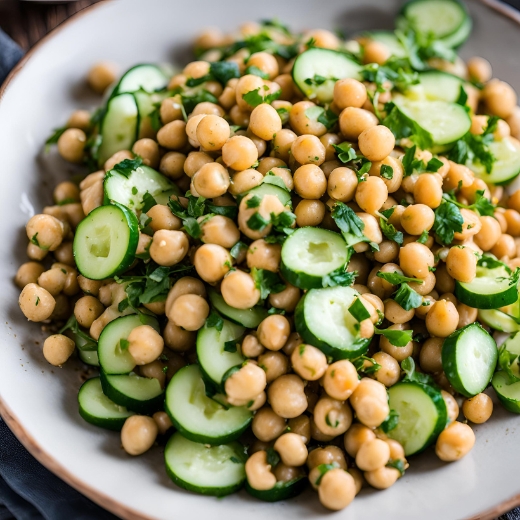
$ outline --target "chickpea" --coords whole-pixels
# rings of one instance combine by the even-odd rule
[[[162,435],[166,434],[168,430],[173,427],[173,425],[167,413],[159,411],[153,414],[152,418],[156,422],[158,429],[158,434]]]
[[[96,93],[101,94],[116,80],[116,67],[112,63],[106,62],[100,62],[93,65],[88,72],[87,80],[89,85]]]
[[[312,226],[318,226],[323,220],[325,216],[325,204],[318,200],[314,200],[304,199],[298,203],[295,210],[296,222],[299,227]]]
[[[352,200],[358,188],[358,180],[356,174],[352,169],[345,167],[340,167],[333,170],[328,177],[327,192],[330,197],[341,202],[348,202]]]
[[[253,489],[262,490],[268,490],[274,487],[276,483],[276,477],[271,471],[271,467],[267,462],[267,455],[266,451],[261,450],[250,456],[246,463],[245,468],[247,479],[249,484]]]
[[[154,378],[158,380],[162,388],[165,388],[166,376],[164,369],[165,365],[159,360],[155,360],[150,363],[143,365],[139,367],[139,372],[142,377],[150,378]]]
[[[442,361],[441,357],[442,347],[444,340],[443,338],[430,338],[426,340],[421,349],[419,358],[421,369],[426,372],[433,373],[442,371]]]
[[[44,214],[39,214],[32,217],[28,222],[26,226],[26,230],[27,236],[32,243],[45,250],[54,251],[61,245],[65,228],[63,223],[53,216]]]
[[[295,433],[285,433],[277,439],[273,447],[279,454],[284,464],[288,466],[300,466],[304,465],[307,459],[308,453],[303,437]]]
[[[206,290],[203,283],[199,280],[192,277],[187,276],[181,278],[173,285],[168,294],[165,305],[165,313],[169,315],[174,302],[179,296],[189,294],[195,294],[205,298],[206,294]]]
[[[246,169],[233,175],[229,190],[230,194],[237,195],[243,193],[261,184],[263,179],[263,175],[259,172],[253,169]]]
[[[512,236],[516,237],[520,236],[520,213],[515,210],[511,209],[507,209],[504,213],[504,217],[506,221],[507,225],[507,233]]]
[[[289,369],[289,364],[287,356],[280,352],[275,352],[269,351],[258,356],[258,361],[259,365],[266,373],[267,384],[270,383],[282,375],[286,374]]]
[[[491,65],[487,59],[480,57],[473,57],[467,61],[468,73],[471,79],[480,83],[486,83],[491,79],[492,75],[492,70]]]
[[[339,119],[339,123],[341,132],[347,140],[356,141],[365,130],[377,126],[379,121],[373,113],[362,108],[348,107],[341,112]]]
[[[311,437],[310,428],[310,422],[309,418],[305,415],[301,415],[300,417],[293,418],[288,421],[288,426],[291,432],[298,435],[303,438],[304,443],[308,443]]]
[[[475,253],[472,249],[461,246],[455,246],[450,248],[446,261],[446,268],[451,277],[462,282],[470,282],[476,277],[477,259]]]
[[[437,440],[435,450],[438,457],[442,460],[448,462],[458,460],[466,455],[472,448],[475,442],[475,435],[472,429],[466,424],[454,421],[442,431]]]
[[[385,420],[389,413],[389,409],[385,387],[380,383],[371,379],[363,378],[360,383],[350,398],[350,403],[355,411],[359,421],[366,426],[371,427],[377,427]]]
[[[196,139],[205,150],[212,151],[216,151],[221,149],[230,136],[230,127],[226,120],[219,116],[210,114],[203,118],[200,121],[196,128]]]
[[[63,365],[68,360],[75,350],[75,344],[73,340],[61,334],[56,334],[48,337],[45,341],[43,347],[43,354],[45,358],[50,364],[58,367]]]
[[[271,293],[269,296],[269,303],[274,307],[285,310],[288,312],[293,312],[300,299],[301,290],[290,284],[286,283],[286,287],[283,291],[276,293]]]
[[[255,436],[260,440],[264,442],[269,442],[278,438],[286,429],[286,420],[275,413],[269,406],[266,406],[258,410],[253,419],[252,424],[252,430]]]
[[[374,40],[369,40],[364,47],[363,59],[364,63],[376,63],[380,65],[384,64],[391,56],[391,52],[389,48],[381,42]]]
[[[308,111],[317,105],[310,101],[301,101],[294,104],[289,115],[289,120],[291,128],[295,133],[301,136],[305,134],[319,137],[327,133],[327,127],[316,119],[318,118],[310,118],[307,114],[313,113]]]
[[[376,436],[373,430],[361,424],[357,423],[351,426],[344,435],[344,445],[347,452],[351,457],[356,457],[361,446],[376,439]]]
[[[277,272],[280,263],[281,253],[281,246],[278,244],[269,244],[262,239],[260,239],[253,242],[249,247],[247,253],[247,264],[249,268],[257,268]]]
[[[200,329],[204,324],[209,314],[209,306],[204,298],[196,294],[186,294],[178,297],[174,302],[168,315],[175,325],[189,331],[195,331]]]
[[[231,268],[232,258],[229,253],[228,250],[221,246],[214,244],[205,244],[196,250],[193,262],[197,271],[197,274],[205,281],[212,284],[220,281]]]
[[[392,486],[401,476],[399,470],[391,467],[384,466],[372,471],[368,471],[363,474],[367,482],[373,487],[377,489],[386,489]]]
[[[160,159],[159,147],[156,141],[152,139],[146,138],[142,138],[135,142],[132,148],[132,151],[143,159],[143,163],[146,165],[156,169],[158,167]]]
[[[40,263],[31,261],[26,263],[22,264],[18,270],[15,279],[15,283],[21,290],[27,285],[31,283],[36,284],[40,275],[45,271],[44,266]]]
[[[254,108],[255,109],[251,113],[249,127],[254,134],[264,140],[272,140],[277,133],[282,129],[282,122],[278,113],[270,104],[263,103]]]
[[[181,231],[175,230],[157,230],[154,235],[149,249],[150,255],[157,264],[164,266],[171,266],[177,264],[185,257],[188,252],[189,246],[189,242],[186,234]]]
[[[452,161],[449,161],[450,168],[448,173],[446,177],[443,182],[443,190],[448,191],[453,189],[457,190],[461,187],[465,188],[469,187],[473,184],[474,180],[474,174],[469,168],[464,165],[458,164]]]
[[[268,349],[274,351],[278,351],[284,346],[288,339],[290,332],[290,326],[289,322],[285,316],[275,314],[269,316],[262,321],[258,327],[258,331],[257,335],[261,344]]]
[[[71,266],[75,266],[75,261],[73,251],[73,246],[71,240],[66,242],[62,242],[60,246],[54,251],[54,255],[57,261]]]
[[[372,162],[369,172],[369,176],[376,176],[382,179],[387,187],[388,193],[394,193],[399,189],[403,180],[404,170],[401,162],[393,157],[389,156],[380,161]],[[384,165],[392,169],[392,175],[391,179],[387,179],[381,176],[381,170]],[[442,196],[442,189],[441,194]]]
[[[395,138],[391,131],[386,126],[378,125],[365,129],[359,136],[359,147],[361,152],[371,161],[381,161],[387,157],[393,149],[395,145]]]
[[[121,433],[121,440],[124,450],[130,455],[136,456],[144,453],[152,447],[157,437],[159,430],[157,423],[153,418],[139,415],[135,415],[128,418],[123,426]]]
[[[314,43],[313,44],[314,46],[322,48],[335,49],[339,48],[340,43],[340,39],[332,32],[327,30],[321,29],[316,29],[306,32],[304,40],[308,41],[312,38]]]
[[[406,232],[412,235],[420,235],[424,230],[428,231],[433,227],[435,216],[434,212],[429,206],[422,204],[415,204],[407,207],[401,216],[401,224]]]
[[[372,215],[379,210],[388,197],[388,190],[385,184],[381,178],[373,176],[369,176],[365,181],[359,183],[355,195],[356,202],[362,210]]]
[[[256,90],[262,90],[264,86],[263,79],[253,74],[248,74],[243,76],[238,80],[235,91],[236,93],[236,99],[237,107],[241,110],[251,112],[254,107],[250,106],[245,100],[243,96],[249,92]]]
[[[336,82],[334,86],[334,104],[341,110],[350,107],[361,108],[367,100],[367,92],[364,84],[354,79],[346,78],[348,79],[342,79]]]
[[[307,461],[307,465],[310,470],[323,464],[333,464],[340,468],[345,470],[347,469],[347,465],[344,454],[341,448],[333,445],[331,445],[321,448],[316,448],[309,452],[309,455]]]
[[[147,216],[153,220],[148,224],[152,229],[153,231],[166,230],[180,230],[182,227],[182,222],[179,218],[172,214],[169,208],[164,205],[158,204],[154,206],[147,212]]]
[[[386,319],[395,324],[401,324],[405,323],[409,321],[413,318],[414,314],[414,309],[407,311],[400,306],[395,300],[389,300],[384,301],[385,309],[384,313]]]
[[[233,136],[225,143],[222,149],[222,159],[227,166],[237,171],[245,170],[251,167],[258,160],[258,151],[253,141],[245,136]]]
[[[182,106],[182,101],[179,94],[171,97],[165,98],[161,103],[159,112],[161,121],[163,124],[167,124],[173,121],[183,119]]]
[[[297,136],[292,130],[288,129],[282,129],[273,136],[273,149],[275,156],[285,161],[289,161],[292,145],[295,140],[296,140]]]
[[[428,276],[429,268],[434,266],[434,255],[426,246],[417,242],[413,242],[406,245],[400,249],[399,258],[401,268],[407,276],[424,279]]]
[[[154,361],[160,356],[164,347],[164,341],[162,337],[155,329],[148,325],[140,325],[132,330],[128,336],[128,350],[137,365],[145,365]]]
[[[157,133],[157,140],[160,145],[171,150],[178,150],[184,148],[188,143],[188,138],[186,134],[187,130],[186,123],[181,120],[174,120],[163,126]]]
[[[230,177],[228,172],[225,167],[217,162],[204,164],[197,173],[193,176],[192,181],[197,193],[201,196],[208,198],[218,197],[226,193],[230,184]]]
[[[381,366],[373,375],[374,379],[388,387],[392,386],[398,382],[400,377],[400,366],[396,359],[384,352],[377,352],[371,357]]]
[[[315,347],[303,344],[294,350],[291,356],[292,365],[295,372],[303,378],[309,381],[314,381],[320,379],[327,369],[327,359],[324,353]]]
[[[325,160],[325,147],[317,137],[313,135],[301,135],[292,143],[291,150],[292,155],[299,164],[306,165],[310,164],[321,165]]]
[[[77,128],[83,130],[88,130],[90,124],[91,114],[86,110],[76,110],[72,112],[72,113],[67,122],[67,128]]]
[[[356,485],[351,474],[340,468],[336,468],[328,471],[322,477],[318,488],[319,498],[322,505],[331,510],[336,511],[346,508],[352,501],[356,494]]]
[[[493,80],[485,85],[482,95],[489,111],[493,114],[503,119],[508,118],[512,113],[517,104],[517,96],[513,88],[508,84],[499,80]]]
[[[223,280],[221,286],[222,296],[227,304],[238,309],[248,309],[253,307],[260,301],[260,292],[256,286],[254,279],[250,274],[239,270],[235,270],[226,275]]]
[[[484,393],[480,393],[475,396],[464,401],[462,408],[465,417],[470,421],[476,424],[481,424],[487,421],[491,417],[493,410],[493,403],[490,397]]]
[[[58,204],[67,202],[79,201],[79,189],[77,185],[72,182],[66,181],[58,184],[55,188],[53,194],[53,198],[57,205]]]
[[[516,245],[514,239],[511,235],[503,233],[499,238],[495,245],[491,248],[491,253],[500,259],[506,257],[510,259],[516,257]]]
[[[327,435],[335,436],[340,435],[346,432],[352,423],[352,412],[348,404],[328,397],[323,397],[319,399],[314,408],[313,417],[316,425],[320,431]]]
[[[458,418],[459,412],[459,406],[455,398],[448,392],[444,390],[441,390],[441,394],[444,400],[446,406],[448,418],[448,423],[454,422]]]
[[[167,347],[172,350],[178,352],[186,352],[195,346],[196,338],[196,333],[184,330],[177,326],[171,321],[169,320],[163,332],[164,340]]]
[[[79,299],[76,303],[74,309],[74,314],[79,325],[86,328],[90,328],[93,322],[102,314],[105,309],[103,305],[95,296],[87,295]]]
[[[446,337],[455,331],[459,320],[459,316],[455,306],[452,302],[444,300],[439,300],[433,304],[426,317],[426,327],[431,335],[439,337]]]
[[[286,374],[275,380],[268,388],[268,398],[274,412],[280,416],[288,419],[300,416],[307,409],[307,399],[304,390],[304,383],[298,376],[290,374]]]
[[[46,290],[40,287],[35,283],[28,283],[23,289],[19,298],[19,305],[23,313],[28,320],[38,322],[43,321],[49,318],[53,312],[56,304],[54,297]]]
[[[229,403],[235,406],[243,406],[251,400],[254,400],[259,394],[263,392],[267,384],[265,371],[257,365],[248,361],[238,370],[230,375],[226,380],[224,387]]]
[[[378,439],[373,439],[361,445],[356,455],[356,464],[358,468],[364,471],[373,471],[386,465],[390,458],[390,447],[384,440]]]

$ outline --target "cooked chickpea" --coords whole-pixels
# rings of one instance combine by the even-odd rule
[[[45,341],[43,347],[43,354],[45,358],[51,365],[58,366],[62,366],[70,357],[74,351],[75,347],[75,344],[73,340],[61,334],[56,334],[48,337]]]
[[[204,298],[196,294],[186,294],[178,297],[174,302],[168,315],[175,325],[189,331],[195,331],[200,329],[204,324],[209,314],[209,306]]]
[[[56,204],[65,203],[75,202],[79,201],[79,190],[78,186],[74,183],[69,181],[65,181],[58,184],[55,188],[53,194],[53,198]]]
[[[412,242],[402,247],[399,254],[400,266],[401,268],[407,276],[424,279],[428,276],[429,268],[434,266],[434,256],[430,249],[424,245],[417,242]]]
[[[484,99],[487,107],[492,114],[504,119],[510,116],[517,104],[517,96],[513,88],[509,84],[499,80],[493,80],[486,84],[482,93]]]
[[[306,380],[313,381],[320,379],[328,368],[327,359],[324,353],[320,350],[310,345],[302,344],[292,352],[291,358],[292,366],[296,373]]]
[[[371,161],[381,161],[387,157],[393,149],[395,145],[395,138],[391,131],[386,126],[378,125],[373,127],[368,128],[361,133],[358,138],[360,151]]]
[[[379,210],[388,197],[388,190],[386,185],[380,177],[370,176],[364,181],[359,183],[355,195],[356,202],[362,210],[372,215]]]
[[[143,365],[139,367],[139,372],[142,377],[150,378],[154,378],[158,380],[162,388],[165,388],[166,376],[164,369],[165,365],[159,360],[155,360],[150,363]]]
[[[455,306],[452,302],[445,300],[439,300],[432,305],[426,317],[426,327],[431,335],[439,337],[446,337],[456,330],[459,319],[459,315]]]
[[[233,175],[229,189],[229,192],[234,195],[238,195],[247,191],[261,184],[263,179],[263,175],[256,170],[252,169],[246,169]]]
[[[344,435],[344,444],[346,452],[352,457],[356,457],[361,446],[376,439],[376,435],[372,429],[358,423],[351,426]]]
[[[299,227],[312,226],[317,226],[322,222],[325,215],[325,204],[319,200],[304,199],[298,203],[295,209],[296,222]]]
[[[243,96],[249,92],[256,90],[263,89],[264,85],[264,81],[259,76],[248,74],[241,77],[238,81],[235,89],[236,95],[236,99],[237,107],[242,110],[248,112],[252,111],[254,107],[250,106],[245,100]]]
[[[15,277],[15,282],[18,287],[22,289],[27,285],[31,283],[35,284],[38,280],[39,277],[45,270],[44,266],[40,263],[31,261],[23,264],[20,266]]]
[[[333,199],[343,202],[348,202],[352,200],[358,188],[358,180],[354,171],[347,167],[340,167],[333,170],[328,177],[327,186],[327,194]]]
[[[196,128],[196,136],[197,140],[204,149],[210,151],[219,151],[230,137],[230,127],[225,119],[217,115],[206,115],[206,117],[202,118]]]
[[[458,421],[454,421],[442,431],[437,440],[435,450],[438,457],[442,460],[447,462],[458,460],[466,455],[472,448],[475,442],[475,435],[471,427]]]
[[[364,476],[367,482],[373,487],[377,489],[386,489],[392,486],[398,479],[401,475],[399,471],[395,468],[384,466],[374,470],[365,472]]]
[[[171,266],[177,264],[185,257],[188,252],[189,246],[189,242],[186,234],[181,231],[175,230],[167,230],[166,229],[156,231],[154,235],[149,249],[150,255],[157,264],[164,266]]]
[[[158,429],[158,433],[161,435],[165,435],[167,431],[171,429],[173,425],[167,413],[159,411],[153,414],[152,418],[156,422]]]
[[[470,58],[467,63],[468,73],[471,79],[480,83],[485,83],[491,79],[492,75],[492,70],[491,65],[487,59],[478,56]]]
[[[260,299],[260,292],[256,286],[254,279],[250,274],[239,270],[235,270],[226,275],[223,280],[221,286],[222,295],[226,303],[231,306],[238,309],[248,309],[255,306]]]
[[[361,108],[367,100],[367,92],[364,84],[354,79],[346,78],[347,79],[342,79],[336,82],[334,86],[334,104],[341,110],[350,107]]]
[[[293,312],[300,299],[300,289],[290,284],[286,283],[286,287],[283,291],[276,293],[271,293],[269,296],[269,304],[276,308],[285,310],[288,312]]]
[[[495,245],[491,248],[491,253],[500,259],[506,257],[510,259],[516,257],[516,244],[513,237],[511,235],[504,233],[499,238]]]
[[[348,107],[340,113],[339,122],[341,132],[347,140],[351,140],[353,141],[357,140],[364,131],[377,126],[379,122],[376,116],[371,112],[362,108]],[[380,160],[384,159],[384,155]]]
[[[307,409],[307,399],[304,390],[304,383],[298,376],[290,374],[286,374],[275,380],[268,388],[268,398],[274,412],[280,416],[288,419],[300,416]]]
[[[144,164],[153,168],[157,168],[159,164],[160,158],[159,147],[156,141],[152,139],[148,138],[142,138],[135,142],[132,148],[132,150],[135,154],[140,156],[143,160]]]
[[[226,193],[230,184],[230,177],[228,172],[225,167],[220,164],[215,162],[216,163],[208,163],[202,166],[198,172],[193,176],[192,181],[195,188],[198,194],[206,198],[211,198],[218,197]]]
[[[265,371],[254,363],[248,362],[227,378],[224,387],[229,403],[235,406],[242,406],[255,399],[259,394],[263,392],[267,384]]]
[[[371,357],[381,366],[373,375],[374,379],[388,387],[392,386],[398,382],[400,377],[400,368],[399,364],[395,358],[384,352],[377,352]]]
[[[175,180],[179,179],[183,177],[185,165],[187,161],[187,156],[179,152],[168,152],[161,158],[159,166],[159,171],[168,177]],[[201,152],[191,152],[194,153],[203,153]]]
[[[307,459],[308,453],[303,437],[295,433],[285,433],[277,439],[273,447],[279,454],[282,460],[282,462],[288,466],[300,466],[304,465]]]
[[[267,463],[267,452],[262,450],[255,453],[249,457],[245,465],[246,476],[249,484],[253,489],[260,490],[268,490],[274,487],[276,483],[276,477],[271,471],[271,465]]]
[[[317,137],[313,135],[301,135],[292,143],[291,150],[292,155],[297,162],[302,165],[314,164],[320,166],[325,160],[325,147]]]
[[[327,132],[327,127],[315,118],[310,118],[308,114],[310,114],[309,110],[316,106],[312,101],[301,101],[294,104],[289,115],[289,120],[291,128],[295,133],[301,136],[305,134],[319,137],[323,135]]]
[[[164,341],[162,336],[152,327],[148,325],[140,325],[132,330],[128,336],[128,350],[137,365],[145,365],[154,361],[160,356],[164,347]]]
[[[328,397],[321,397],[314,407],[313,416],[315,424],[324,435],[337,436],[346,432],[352,423],[352,412],[348,404]]]
[[[491,417],[493,410],[493,403],[491,399],[487,394],[480,393],[475,396],[464,401],[462,408],[464,415],[468,420],[476,424],[481,424],[487,421]]]
[[[274,440],[280,436],[286,429],[286,420],[274,412],[269,406],[266,406],[258,410],[253,419],[252,424],[252,430],[255,436],[260,440],[264,442],[269,442]]]
[[[105,309],[102,303],[95,297],[90,295],[86,295],[79,299],[74,306],[74,314],[79,325],[86,328],[90,328],[93,322],[102,314]]]
[[[273,138],[273,149],[275,156],[285,161],[289,161],[292,145],[295,140],[296,140],[297,136],[292,130],[282,128]]]
[[[311,470],[316,467],[323,464],[333,464],[345,470],[347,469],[347,465],[344,453],[338,446],[331,445],[321,448],[316,448],[309,452],[307,463],[308,468]]]
[[[245,170],[251,167],[258,160],[258,151],[253,141],[245,136],[233,136],[225,143],[222,149],[222,159],[227,166],[237,171]]]
[[[426,372],[433,373],[438,372],[442,370],[442,361],[441,357],[442,347],[444,340],[443,338],[430,338],[426,340],[421,349],[419,358],[421,369]]]
[[[252,132],[261,139],[269,141],[273,139],[275,135],[282,129],[282,122],[278,113],[270,104],[263,103],[254,108],[255,109],[251,113],[249,127]]]
[[[209,283],[215,283],[221,280],[230,269],[231,267],[232,258],[227,249],[221,246],[214,244],[205,244],[198,248],[194,256],[193,262],[195,266],[198,275],[205,281]]]
[[[285,316],[275,314],[269,316],[262,321],[258,327],[257,335],[261,344],[269,350],[276,351],[280,350],[286,343],[290,333],[290,324]]]
[[[355,497],[356,493],[356,485],[352,476],[346,471],[340,468],[336,468],[328,471],[322,477],[318,488],[319,498],[322,505],[330,510],[337,511],[343,509],[349,505]]]
[[[121,440],[124,450],[130,455],[136,456],[144,453],[152,447],[156,440],[159,430],[157,423],[153,418],[140,415],[135,415],[128,418],[125,422],[121,431]]]
[[[91,67],[88,73],[87,80],[89,85],[96,93],[101,94],[116,80],[116,67],[112,63],[106,62],[99,62]]]
[[[269,244],[262,238],[251,243],[247,251],[247,264],[249,268],[257,268],[277,272],[280,263],[281,253],[281,246],[278,244]]]
[[[282,375],[286,374],[289,370],[289,362],[287,356],[280,352],[268,351],[259,355],[257,360],[260,366],[266,373],[267,384],[270,383]]]
[[[358,468],[364,471],[373,471],[386,465],[390,458],[390,447],[384,440],[378,439],[373,439],[361,445],[356,455],[356,464]]]
[[[428,231],[433,227],[435,216],[433,211],[429,206],[422,204],[414,204],[407,207],[401,216],[401,224],[405,231],[411,235],[420,235],[424,230]]]
[[[158,204],[154,206],[147,212],[147,216],[152,219],[148,225],[150,226],[153,231],[166,230],[180,230],[182,227],[182,222],[179,218],[172,214],[169,208],[164,205]]]
[[[376,63],[380,65],[384,64],[391,56],[391,52],[389,48],[381,42],[374,40],[370,40],[364,45],[363,61],[367,64],[372,63]]]
[[[449,274],[452,278],[461,282],[470,282],[476,277],[477,259],[474,251],[469,248],[461,246],[455,246],[450,248],[446,261],[446,267]]]
[[[72,112],[72,113],[67,122],[67,128],[77,128],[83,130],[88,130],[90,124],[91,114],[86,110],[76,110]]]
[[[46,290],[40,287],[35,283],[28,283],[23,289],[19,297],[19,305],[23,313],[28,320],[36,322],[47,320],[53,312],[56,304],[54,297]]]
[[[54,251],[61,245],[65,228],[63,223],[53,216],[44,214],[37,214],[30,219],[26,226],[26,230],[27,236],[32,243],[45,250]]]
[[[188,142],[186,123],[182,120],[174,120],[162,127],[157,134],[157,140],[160,145],[171,150],[178,150],[183,148]]]
[[[446,406],[448,418],[448,423],[452,423],[458,418],[459,414],[459,406],[455,398],[448,392],[444,390],[441,390],[441,394],[444,400]]]
[[[166,346],[170,349],[177,352],[185,352],[192,348],[195,344],[197,336],[195,332],[186,331],[179,327],[169,320],[163,332],[164,341]]]
[[[356,413],[358,420],[367,427],[377,427],[385,420],[389,413],[386,390],[383,384],[370,379],[363,378],[360,383],[350,398],[350,403]]]

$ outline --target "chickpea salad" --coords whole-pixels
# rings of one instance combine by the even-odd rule
[[[62,367],[74,353],[100,375],[85,381],[78,394],[79,414],[90,424],[120,432],[122,448],[134,457],[152,449],[163,449],[166,471],[176,485],[199,494],[222,496],[244,489],[259,500],[276,501],[295,497],[310,485],[324,507],[337,511],[348,506],[365,485],[385,490],[398,482],[418,453],[431,447],[442,461],[453,462],[469,454],[476,440],[472,427],[492,418],[492,391],[508,411],[520,414],[520,191],[505,190],[520,172],[520,110],[513,87],[493,77],[490,63],[477,56],[465,63],[455,52],[471,32],[471,19],[464,5],[454,0],[410,0],[398,12],[395,32],[372,31],[345,38],[322,28],[295,34],[277,20],[246,23],[234,35],[208,29],[195,42],[196,59],[174,74],[162,65],[137,64],[117,79],[113,64],[101,63],[89,70],[88,83],[104,100],[94,113],[79,110],[46,141],[66,161],[85,165],[92,173],[56,185],[53,204],[26,223],[29,261],[20,267],[15,280],[21,291],[19,306],[29,320],[42,323],[49,334],[42,351],[49,364]],[[498,347],[495,332],[510,334]]]

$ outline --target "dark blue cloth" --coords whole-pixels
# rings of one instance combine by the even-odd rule
[[[22,49],[0,29],[0,84],[2,83],[12,68],[16,65],[23,55]],[[0,515],[0,520],[4,520],[3,519]]]

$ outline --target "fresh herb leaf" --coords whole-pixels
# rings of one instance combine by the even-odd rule
[[[321,464],[317,466],[317,469],[319,473],[319,475],[315,482],[315,485],[319,485],[324,475],[330,470],[335,469],[339,467],[339,464],[336,462],[334,462],[330,464]]]
[[[236,353],[237,351],[237,341],[235,340],[229,340],[231,341],[226,341],[224,344],[224,349],[222,349],[226,352],[232,353]]]
[[[81,339],[83,343],[80,349],[87,351],[92,351],[97,350],[97,341],[95,340],[88,334],[81,329],[78,323],[74,314],[71,315],[71,316],[62,328],[57,332],[62,335],[65,331],[69,330]]]
[[[148,192],[146,192],[143,197],[142,199],[143,205],[141,209],[142,213],[146,213],[153,207],[157,205],[157,202],[153,196]]]
[[[405,463],[403,459],[391,459],[386,465],[386,467],[397,469],[400,473],[402,477],[405,473]]]
[[[243,242],[239,241],[232,247],[230,251],[230,255],[235,259],[236,259],[248,249],[248,245]]]
[[[335,126],[339,119],[339,116],[335,114],[332,110],[328,109],[326,109],[321,113],[317,119],[318,122],[323,124],[329,131]]]
[[[406,374],[402,381],[408,381],[415,382],[432,386],[436,386],[432,376],[428,374],[421,373],[416,371],[415,362],[411,356],[404,359],[401,363],[401,368]]]
[[[266,451],[267,457],[266,455],[267,464],[271,465],[272,469],[273,468],[280,462],[280,458],[277,452],[272,448],[268,448]]]
[[[399,422],[399,413],[391,408],[389,415],[385,420],[380,426],[380,427],[384,433],[388,433],[397,427],[397,426]]]
[[[338,145],[332,145],[337,154],[339,160],[343,163],[347,163],[357,158],[356,152],[350,143],[345,142]]]
[[[404,240],[404,236],[402,232],[397,230],[393,224],[386,220],[380,217],[380,226],[383,233],[387,239],[394,241],[401,246]]]
[[[418,239],[416,241],[424,245],[427,241],[429,237],[429,233],[426,229],[425,232],[424,230]]]
[[[423,280],[415,278],[411,278],[396,272],[384,272],[378,271],[377,276],[392,284],[393,285],[397,285],[402,283],[411,282],[422,284]]]
[[[130,342],[126,339],[120,339],[120,346],[121,350],[128,350]]]
[[[193,95],[181,94],[182,105],[187,116],[191,113],[197,105],[203,102],[210,102],[218,105],[218,99],[212,94],[206,90],[202,90]]]
[[[397,139],[409,138],[413,142],[422,149],[430,149],[433,145],[433,139],[430,133],[419,126],[417,122],[404,115],[394,103],[390,102],[385,106],[388,113],[381,123],[389,128]]]
[[[413,339],[413,330],[401,330],[381,329],[375,328],[375,334],[384,336],[393,346],[400,347],[404,347],[410,343]]]
[[[213,327],[219,332],[221,332],[223,328],[224,324],[224,320],[223,319],[217,312],[212,309],[207,319],[206,318],[205,327],[208,328]]]
[[[264,92],[261,93],[261,86],[256,89],[248,92],[242,95],[242,97],[246,103],[253,107],[255,107],[263,103],[271,103],[279,98],[281,94],[281,90],[278,90],[270,94],[267,94]],[[267,90],[269,90],[266,86]]]
[[[292,227],[296,220],[296,215],[289,211],[284,211],[278,214],[271,213],[271,222],[275,231],[283,233],[287,235],[292,234],[294,231]]]
[[[246,203],[247,208],[256,208],[260,206],[262,199],[256,195],[254,195],[254,196],[247,200]]]
[[[268,172],[264,177],[262,181],[262,184],[269,184],[274,185],[286,191],[289,191],[284,181],[281,177],[277,176],[273,173],[272,172]]]
[[[335,222],[343,233],[348,233],[358,238],[365,238],[363,232],[365,226],[364,223],[349,206],[341,202],[336,202],[332,209],[332,216]]]
[[[420,307],[422,304],[422,296],[420,295],[406,283],[402,283],[394,297],[394,300],[404,309],[408,311]]]
[[[248,66],[245,70],[244,74],[247,75],[251,74],[259,77],[263,79],[269,79],[269,74],[264,72],[256,66],[252,65],[254,66]]]
[[[183,220],[183,228],[192,238],[196,239],[200,238],[202,234],[202,230],[201,226],[197,220],[193,217],[189,217]]]
[[[58,128],[53,130],[53,132],[50,136],[45,142],[45,151],[48,152],[48,151],[52,145],[57,144],[58,141],[62,134],[68,129],[65,125],[64,127]]]
[[[370,312],[366,308],[360,299],[361,298],[356,298],[353,302],[348,309],[349,313],[359,322],[361,322],[366,319],[370,318]]]
[[[433,230],[444,245],[448,245],[452,243],[455,232],[462,232],[462,228],[464,220],[458,207],[451,202],[443,201],[439,207],[435,211],[435,218],[433,228]]]
[[[237,219],[238,211],[238,207],[235,205],[221,206],[217,206],[207,201],[205,203],[205,208],[206,212],[218,215],[224,216],[233,220]]]
[[[260,290],[260,298],[263,300],[267,298],[271,293],[278,293],[282,291],[287,287],[278,274],[264,269],[252,268],[251,271],[251,275],[255,283],[256,288]]]
[[[212,62],[210,65],[210,73],[214,79],[220,83],[224,86],[226,86],[229,80],[235,78],[240,78],[240,71],[237,63],[232,61],[220,61],[218,62]]]
[[[247,221],[246,223],[249,228],[254,231],[261,231],[270,224],[270,221],[264,218],[259,212],[255,212]]]
[[[390,166],[386,164],[382,164],[380,170],[380,176],[385,179],[389,180],[393,179],[393,168]]]
[[[406,149],[405,154],[402,160],[403,167],[404,171],[404,176],[408,176],[412,174],[414,169],[415,153],[418,146],[414,145]]]
[[[326,288],[327,287],[343,286],[345,287],[353,285],[356,277],[358,275],[357,271],[350,272],[346,271],[346,266],[337,269],[328,274],[323,276],[322,281],[322,287]]]
[[[113,167],[113,170],[127,178],[131,175],[133,171],[140,167],[143,163],[142,158],[137,156],[133,159],[125,159]]]
[[[372,358],[364,355],[352,361],[355,367],[357,372],[361,374],[370,375],[378,371],[382,367]]]

